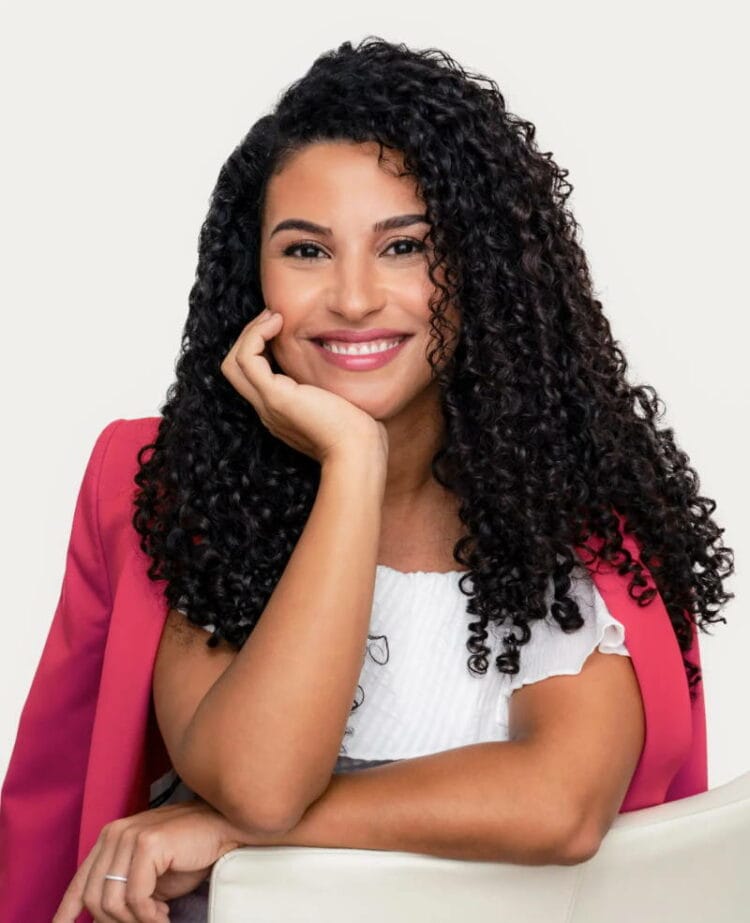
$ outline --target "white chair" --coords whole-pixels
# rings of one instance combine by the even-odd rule
[[[448,859],[413,853],[342,848],[288,847],[243,847],[225,854],[213,867],[209,886],[208,923],[453,923],[470,919],[515,923],[742,923],[750,920],[750,775],[749,771],[734,780],[698,795],[617,816],[595,857],[575,865],[532,866]]]

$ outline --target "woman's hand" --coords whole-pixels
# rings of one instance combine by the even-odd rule
[[[240,834],[223,816],[204,800],[198,799],[163,806],[111,822],[104,827],[96,843],[74,876],[51,923],[73,923],[82,910],[87,909],[97,923],[169,923],[169,911],[167,901],[195,890],[209,875],[213,864],[228,851],[247,845],[263,845],[261,840],[254,844],[249,835]],[[104,879],[107,874],[125,876],[127,881]]]
[[[278,334],[283,324],[283,315],[267,309],[247,324],[221,364],[221,371],[236,391],[254,406],[264,424],[271,433],[294,448],[322,463],[333,454],[352,447],[357,448],[363,443],[366,451],[380,451],[387,460],[388,438],[385,426],[347,400],[325,389],[297,382],[289,376],[273,372],[267,357],[267,341]]]

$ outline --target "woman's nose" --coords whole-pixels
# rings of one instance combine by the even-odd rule
[[[357,314],[381,307],[386,299],[383,281],[376,265],[367,256],[340,260],[336,266],[329,306],[343,312]]]

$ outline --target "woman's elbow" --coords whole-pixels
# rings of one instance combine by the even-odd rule
[[[315,786],[309,785],[301,791],[296,787],[291,791],[275,782],[271,792],[259,790],[257,786],[247,786],[246,781],[242,784],[229,785],[226,800],[231,821],[244,830],[272,835],[279,835],[287,832],[295,827],[309,807],[323,792],[326,786],[316,782]]]

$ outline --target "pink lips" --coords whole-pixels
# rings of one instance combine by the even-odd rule
[[[369,354],[349,355],[333,352],[323,347],[319,342],[311,340],[312,345],[320,352],[326,361],[340,368],[353,371],[365,371],[377,369],[389,363],[400,351],[411,337],[407,336],[394,346],[384,351]]]

